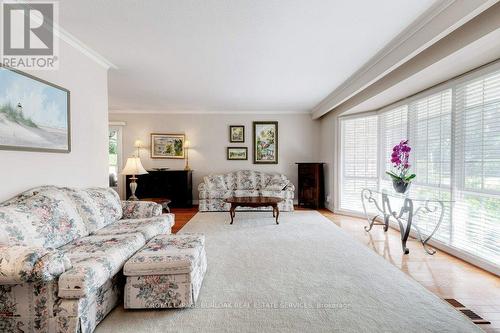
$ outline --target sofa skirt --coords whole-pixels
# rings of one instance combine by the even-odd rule
[[[117,275],[87,297],[78,299],[62,299],[57,296],[58,288],[57,282],[39,283],[28,283],[16,285],[0,285],[0,302],[3,306],[0,310],[0,332],[17,332],[64,333],[68,332],[75,333],[89,333],[93,332],[98,323],[122,300],[123,276]]]

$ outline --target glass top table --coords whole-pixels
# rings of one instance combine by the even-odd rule
[[[390,218],[392,218],[398,222],[401,234],[402,247],[404,254],[408,254],[410,250],[406,247],[406,243],[412,228],[416,231],[417,239],[421,242],[424,249],[428,254],[432,255],[436,253],[435,249],[430,248],[427,243],[431,240],[442,223],[445,212],[445,204],[453,202],[451,200],[443,199],[433,196],[405,194],[401,194],[391,191],[378,191],[365,188],[361,191],[361,199],[364,212],[369,225],[364,227],[368,233],[374,225],[384,225],[384,233],[388,230]],[[413,221],[416,216],[422,215],[432,214],[437,214],[438,219],[434,226],[429,234],[425,236],[418,224]],[[374,205],[377,214],[371,217],[367,209],[367,204]],[[398,210],[392,209],[396,206],[395,201],[403,201]],[[376,221],[379,217],[383,218],[383,223]]]

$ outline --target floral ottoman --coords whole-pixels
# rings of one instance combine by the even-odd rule
[[[157,236],[150,241],[124,264],[123,274],[127,277],[124,296],[124,307],[128,309],[151,308],[176,308],[189,307],[196,302],[207,267],[207,260],[204,246],[205,240],[204,236],[200,234],[185,234],[169,235],[163,234]]]

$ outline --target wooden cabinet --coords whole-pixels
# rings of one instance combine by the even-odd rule
[[[314,208],[318,209],[324,207],[324,182],[323,163],[296,163],[298,166],[298,202],[299,206]]]
[[[137,176],[138,187],[136,191],[136,196],[139,198],[167,198],[171,200],[170,207],[185,208],[192,207],[192,171],[178,170],[174,170],[156,171],[152,170],[147,174]],[[130,176],[127,176],[126,183],[127,199],[130,195],[130,190],[129,186],[130,180]]]

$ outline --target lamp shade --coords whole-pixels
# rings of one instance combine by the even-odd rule
[[[143,142],[141,140],[137,139],[138,140],[135,140],[134,144],[134,148],[143,148]]]
[[[144,168],[139,157],[129,157],[124,168],[121,173],[124,175],[137,175],[146,174],[148,173]]]

